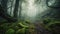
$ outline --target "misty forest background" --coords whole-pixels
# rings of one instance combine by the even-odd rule
[[[20,2],[24,0],[0,0],[0,5],[3,7],[4,13],[9,15],[10,17],[8,18],[12,18],[11,19],[15,21],[7,21],[10,19],[7,19],[7,20],[3,18],[0,16],[0,34],[39,34],[39,33],[43,34],[47,33],[50,34],[54,33],[54,34],[58,33],[59,34],[60,30],[60,29],[56,29],[60,27],[60,20],[58,19],[50,18],[50,16],[55,16],[53,15],[48,15],[51,14],[53,13],[54,15],[54,11],[51,13],[45,14],[49,16],[47,16],[47,17],[43,19],[43,23],[40,23],[36,24],[38,23],[34,24],[32,23],[28,20],[24,21],[24,19],[20,19],[25,17],[21,17],[21,3],[23,2]],[[55,14],[57,15],[59,14]],[[43,15],[43,17],[44,17],[44,16]],[[58,17],[59,17],[60,16],[58,16]],[[15,19],[13,19],[13,18],[14,18]]]

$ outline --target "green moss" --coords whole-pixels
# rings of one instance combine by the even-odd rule
[[[15,30],[13,29],[8,29],[5,34],[14,34],[15,32]]]
[[[21,28],[23,29],[18,29],[16,33],[17,34],[24,34],[25,32],[25,28]]]

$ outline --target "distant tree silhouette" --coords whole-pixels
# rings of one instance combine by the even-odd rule
[[[0,16],[5,19],[9,22],[15,22],[17,20],[13,17],[12,17],[6,13],[5,13],[4,9],[0,4]]]

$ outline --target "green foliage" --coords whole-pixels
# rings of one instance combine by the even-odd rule
[[[45,28],[51,31],[53,29],[49,26],[59,23],[60,23],[60,20],[52,18],[46,18],[44,19],[43,19],[45,26]],[[46,23],[45,24],[45,22],[46,22]]]
[[[8,29],[5,34],[14,34],[15,32],[15,30],[13,29]]]
[[[27,29],[23,28],[22,29],[18,29],[16,32],[16,34],[25,34],[25,30]]]
[[[31,21],[19,21],[21,22],[16,23],[18,22],[14,23],[5,23],[1,24],[0,30],[2,27],[3,29],[1,30],[5,31],[4,34],[26,34],[24,33],[28,31],[28,33],[30,28],[31,30],[34,29],[34,25],[29,22]]]

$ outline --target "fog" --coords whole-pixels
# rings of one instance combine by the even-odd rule
[[[22,19],[22,20],[30,20],[31,21],[41,20],[42,18],[44,18],[44,17],[49,17],[52,16],[54,18],[54,15],[56,17],[56,15],[59,17],[59,15],[57,13],[59,13],[60,10],[59,9],[56,9],[56,7],[59,7],[60,6],[59,3],[57,4],[58,1],[57,0],[8,0],[8,1],[7,0],[3,0],[1,2],[2,5],[6,11],[5,11],[7,14],[10,15],[11,17],[14,17],[17,18],[21,20]],[[56,5],[55,2],[56,2]],[[6,3],[4,4],[4,3]],[[57,1],[57,2],[56,1]],[[59,6],[58,6],[59,5]],[[50,7],[51,6],[51,7]],[[21,19],[20,18],[21,18]]]
[[[46,6],[46,0],[38,0],[38,1],[37,0],[24,0],[25,2],[22,2],[22,11],[21,11],[22,17],[25,17],[25,19],[27,19],[33,21],[38,19],[39,20],[43,16],[43,12],[44,14],[47,13],[47,9],[50,9]],[[44,12],[46,12],[44,13]],[[39,18],[38,18],[39,17]]]

